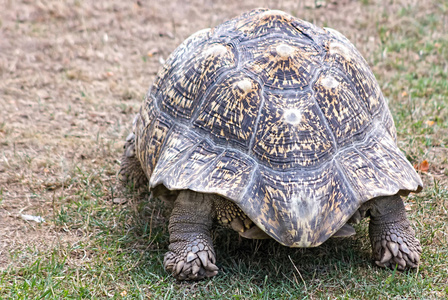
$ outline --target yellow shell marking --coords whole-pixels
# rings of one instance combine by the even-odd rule
[[[243,91],[244,93],[248,93],[252,91],[253,89],[252,82],[248,79],[245,78],[237,82],[234,86],[237,87]]]
[[[279,56],[284,59],[287,59],[294,54],[294,49],[290,46],[286,44],[280,44],[276,47],[276,51]]]
[[[338,54],[345,58],[345,59],[349,61],[351,60],[353,56],[352,52],[347,46],[343,44],[338,42],[332,41],[329,45],[329,52],[332,54]]]
[[[223,55],[227,53],[227,48],[223,45],[217,44],[219,45],[216,45],[207,50],[206,51],[206,56],[219,56]]]
[[[300,123],[302,119],[302,111],[299,109],[290,109],[285,111],[283,117],[286,123],[293,124],[291,125],[296,125]]]
[[[339,83],[334,77],[330,76],[326,76],[326,77],[322,79],[322,84],[325,88],[330,89],[335,88],[339,86]]]
[[[278,10],[268,10],[260,14],[261,19],[268,19],[274,16],[280,17],[280,16],[288,20],[292,18],[289,15],[282,11]]]

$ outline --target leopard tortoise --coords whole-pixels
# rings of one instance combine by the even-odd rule
[[[148,184],[154,195],[173,203],[169,223],[170,245],[164,259],[164,268],[180,280],[194,280],[216,275],[218,271],[210,230],[214,220],[235,230],[243,237],[256,239],[270,237],[288,247],[316,247],[332,236],[346,236],[354,234],[354,228],[348,224],[370,215],[369,233],[375,262],[380,266],[400,269],[415,268],[419,263],[421,247],[407,218],[401,196],[422,190],[422,181],[396,145],[396,128],[379,86],[365,60],[349,41],[337,31],[327,28],[320,28],[280,11],[257,9],[230,20],[212,29],[201,30],[184,41],[170,56],[158,74],[134,122],[133,132],[127,138],[120,171],[121,179],[139,184]]]

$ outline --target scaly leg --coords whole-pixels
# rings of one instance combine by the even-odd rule
[[[169,252],[165,253],[164,264],[165,269],[173,274],[173,276],[179,280],[198,280],[207,277],[213,277],[218,273],[218,269],[215,264],[216,260],[211,237],[210,232],[214,215],[213,206],[213,199],[214,195],[208,194],[198,193],[188,190],[182,190],[174,203],[174,207],[169,222],[169,229],[170,239]]]
[[[402,199],[397,195],[382,197],[377,198],[371,201],[369,210],[371,219],[369,227],[369,231],[373,252],[373,256],[377,265],[381,267],[396,268],[401,271],[409,268],[415,268],[418,266],[422,249],[420,243],[415,236],[415,233],[410,224],[406,216],[404,205]]]

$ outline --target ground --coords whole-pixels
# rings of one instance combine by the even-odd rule
[[[447,297],[448,223],[448,4],[447,0],[423,1],[404,0],[282,1],[214,1],[208,0],[174,1],[16,1],[0,0],[0,162],[0,298],[22,299],[45,298],[220,298],[251,299],[294,298],[383,298],[438,299]],[[328,242],[316,249],[289,249],[270,241],[259,242],[240,240],[231,232],[216,230],[215,236],[221,271],[216,278],[198,283],[179,284],[161,268],[168,241],[162,206],[154,199],[149,200],[144,191],[119,190],[116,178],[124,140],[130,130],[133,117],[163,60],[189,35],[203,28],[214,26],[256,6],[280,9],[317,25],[335,28],[349,38],[365,57],[374,72],[389,103],[398,130],[398,145],[419,171],[425,184],[424,192],[405,198],[406,208],[423,246],[421,266],[417,271],[402,273],[378,269],[371,263],[366,222],[357,227],[359,234],[353,238]],[[26,215],[44,217],[43,223],[25,219]]]

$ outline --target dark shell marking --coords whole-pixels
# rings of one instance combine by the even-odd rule
[[[163,67],[147,96],[134,129],[137,155],[149,180],[151,189],[161,184],[170,189],[190,189],[198,192],[218,194],[236,203],[251,220],[269,235],[284,245],[299,247],[317,246],[336,232],[355,212],[361,204],[375,197],[419,190],[422,186],[422,181],[396,145],[396,133],[393,121],[377,82],[367,64],[351,43],[339,33],[330,29],[320,29],[311,24],[278,11],[254,10],[217,27],[196,33],[175,50]]]

